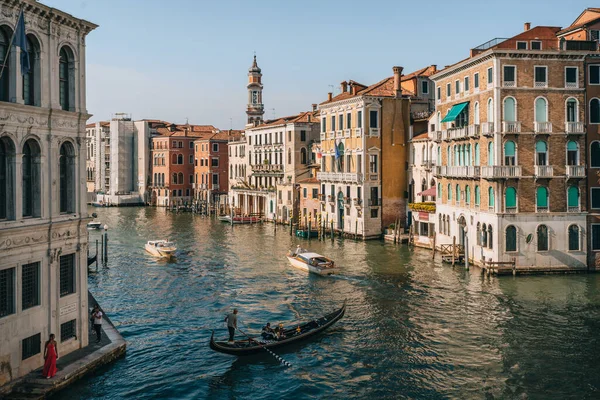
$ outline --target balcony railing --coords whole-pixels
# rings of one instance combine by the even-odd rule
[[[435,163],[434,161],[430,160],[426,160],[420,165],[427,170],[431,170],[434,167]]]
[[[584,126],[583,122],[567,122],[565,128],[567,134],[584,134]]]
[[[362,207],[363,201],[363,200],[359,198],[355,198],[354,201],[354,203],[355,207],[360,208]]]
[[[363,174],[359,173],[354,173],[332,172],[317,172],[317,179],[322,181],[341,182],[355,182],[359,183],[363,181]]]
[[[442,131],[434,131],[433,134],[433,138],[435,142],[441,142],[442,138]]]
[[[503,84],[504,87],[516,87],[516,83],[513,79],[513,81],[504,81]]]
[[[321,132],[320,135],[321,142],[322,141],[326,139],[326,134],[325,132]]]
[[[518,178],[522,176],[521,166],[482,166],[481,169],[481,177],[487,179],[497,179]]]
[[[369,128],[369,135],[372,136],[379,136],[380,134],[380,129],[378,128]]]
[[[518,213],[518,208],[516,207],[505,207],[505,213],[514,214]]]
[[[548,84],[548,82],[546,81],[535,81],[534,83],[534,87],[537,88],[546,88]]]
[[[383,205],[382,204],[382,199],[380,198],[373,198],[369,199],[369,206],[374,207]]]
[[[352,203],[352,199],[349,197],[344,197],[344,204],[346,207],[350,207]]]
[[[481,170],[481,166],[435,166],[435,175],[440,176],[447,177],[470,178],[476,178],[480,176]]]
[[[468,136],[472,138],[476,138],[480,136],[480,125],[478,124],[474,124],[476,125],[469,125],[467,129],[468,129]]]
[[[345,138],[349,138],[351,135],[351,129],[344,129],[344,136]]]
[[[534,172],[536,178],[546,178],[553,177],[553,166],[545,165],[535,165]]]
[[[576,213],[581,212],[581,208],[578,204],[578,206],[568,206],[567,208],[567,212],[572,213]]]
[[[442,140],[447,141],[449,141],[451,139],[450,135],[450,131],[448,130],[442,130],[441,132]]]
[[[274,173],[281,173],[283,170],[282,166],[278,164],[255,164],[251,166],[253,171],[255,172]]]
[[[549,207],[547,206],[536,206],[536,212],[541,213],[548,213],[549,211]]]
[[[342,130],[338,130],[335,132],[335,136],[339,138],[343,137],[343,132]]]
[[[566,174],[567,178],[584,178],[585,176],[585,166],[581,165],[566,165]]]
[[[330,195],[327,196],[327,201],[330,203],[335,203],[335,199],[334,196]]]
[[[502,129],[503,133],[513,134],[516,133],[520,133],[521,131],[521,123],[518,121],[503,121],[502,124]]]
[[[492,122],[485,122],[481,123],[481,133],[485,136],[493,136],[494,132],[494,123]]]
[[[358,136],[356,137],[362,136],[363,131],[362,128],[354,128],[354,132],[355,136]]]
[[[534,129],[535,133],[540,134],[547,134],[552,133],[552,123],[550,122],[534,122]]]
[[[468,136],[466,127],[460,127],[458,128],[452,128],[448,130],[448,134],[450,137],[450,139],[466,139]]]

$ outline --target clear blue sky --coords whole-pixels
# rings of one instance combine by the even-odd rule
[[[392,65],[403,65],[405,74],[430,64],[437,64],[439,68],[468,57],[469,49],[496,37],[510,37],[522,31],[524,22],[531,21],[532,25],[567,26],[586,8],[595,5],[579,0],[506,0],[492,3],[487,1],[417,1],[391,0],[387,1],[289,0],[258,1],[226,0],[41,0],[46,4],[100,25],[87,39],[87,104],[93,120],[107,119],[115,112],[131,112],[135,119],[154,118],[183,123],[187,117],[191,123],[212,124],[223,129],[244,127],[245,119],[247,73],[255,50],[263,72],[265,117],[289,115],[310,109],[310,105],[325,100],[332,84],[339,92],[339,81],[351,79],[370,85],[392,74]]]

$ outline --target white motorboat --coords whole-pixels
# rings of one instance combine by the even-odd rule
[[[287,257],[291,265],[299,269],[321,275],[331,275],[337,273],[339,270],[335,266],[334,261],[319,254],[303,249],[301,249],[299,245],[296,250],[288,254]]]
[[[166,258],[171,258],[174,254],[177,249],[176,248],[174,243],[164,240],[156,240],[152,241],[148,241],[144,248],[152,255],[157,257]]]
[[[101,222],[93,221],[95,222],[91,222],[87,223],[87,228],[90,229],[95,229],[97,230],[102,229],[102,224]]]

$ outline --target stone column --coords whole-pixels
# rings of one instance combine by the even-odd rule
[[[17,151],[15,159],[15,192],[16,196],[15,201],[15,218],[17,221],[22,219],[23,215],[23,173],[22,169],[23,157],[22,149],[17,147]]]

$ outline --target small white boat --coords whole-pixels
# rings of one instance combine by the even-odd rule
[[[314,252],[310,252],[307,250],[301,249],[299,245],[296,250],[288,254],[287,257],[291,265],[299,269],[321,275],[331,275],[337,273],[339,270],[335,268],[334,261]]]
[[[100,222],[90,222],[88,223],[87,224],[87,228],[90,229],[95,229],[97,230],[102,229],[102,223]]]
[[[176,248],[174,243],[164,240],[156,240],[152,241],[148,241],[144,248],[152,255],[157,257],[166,258],[171,258],[174,254],[177,249]]]

